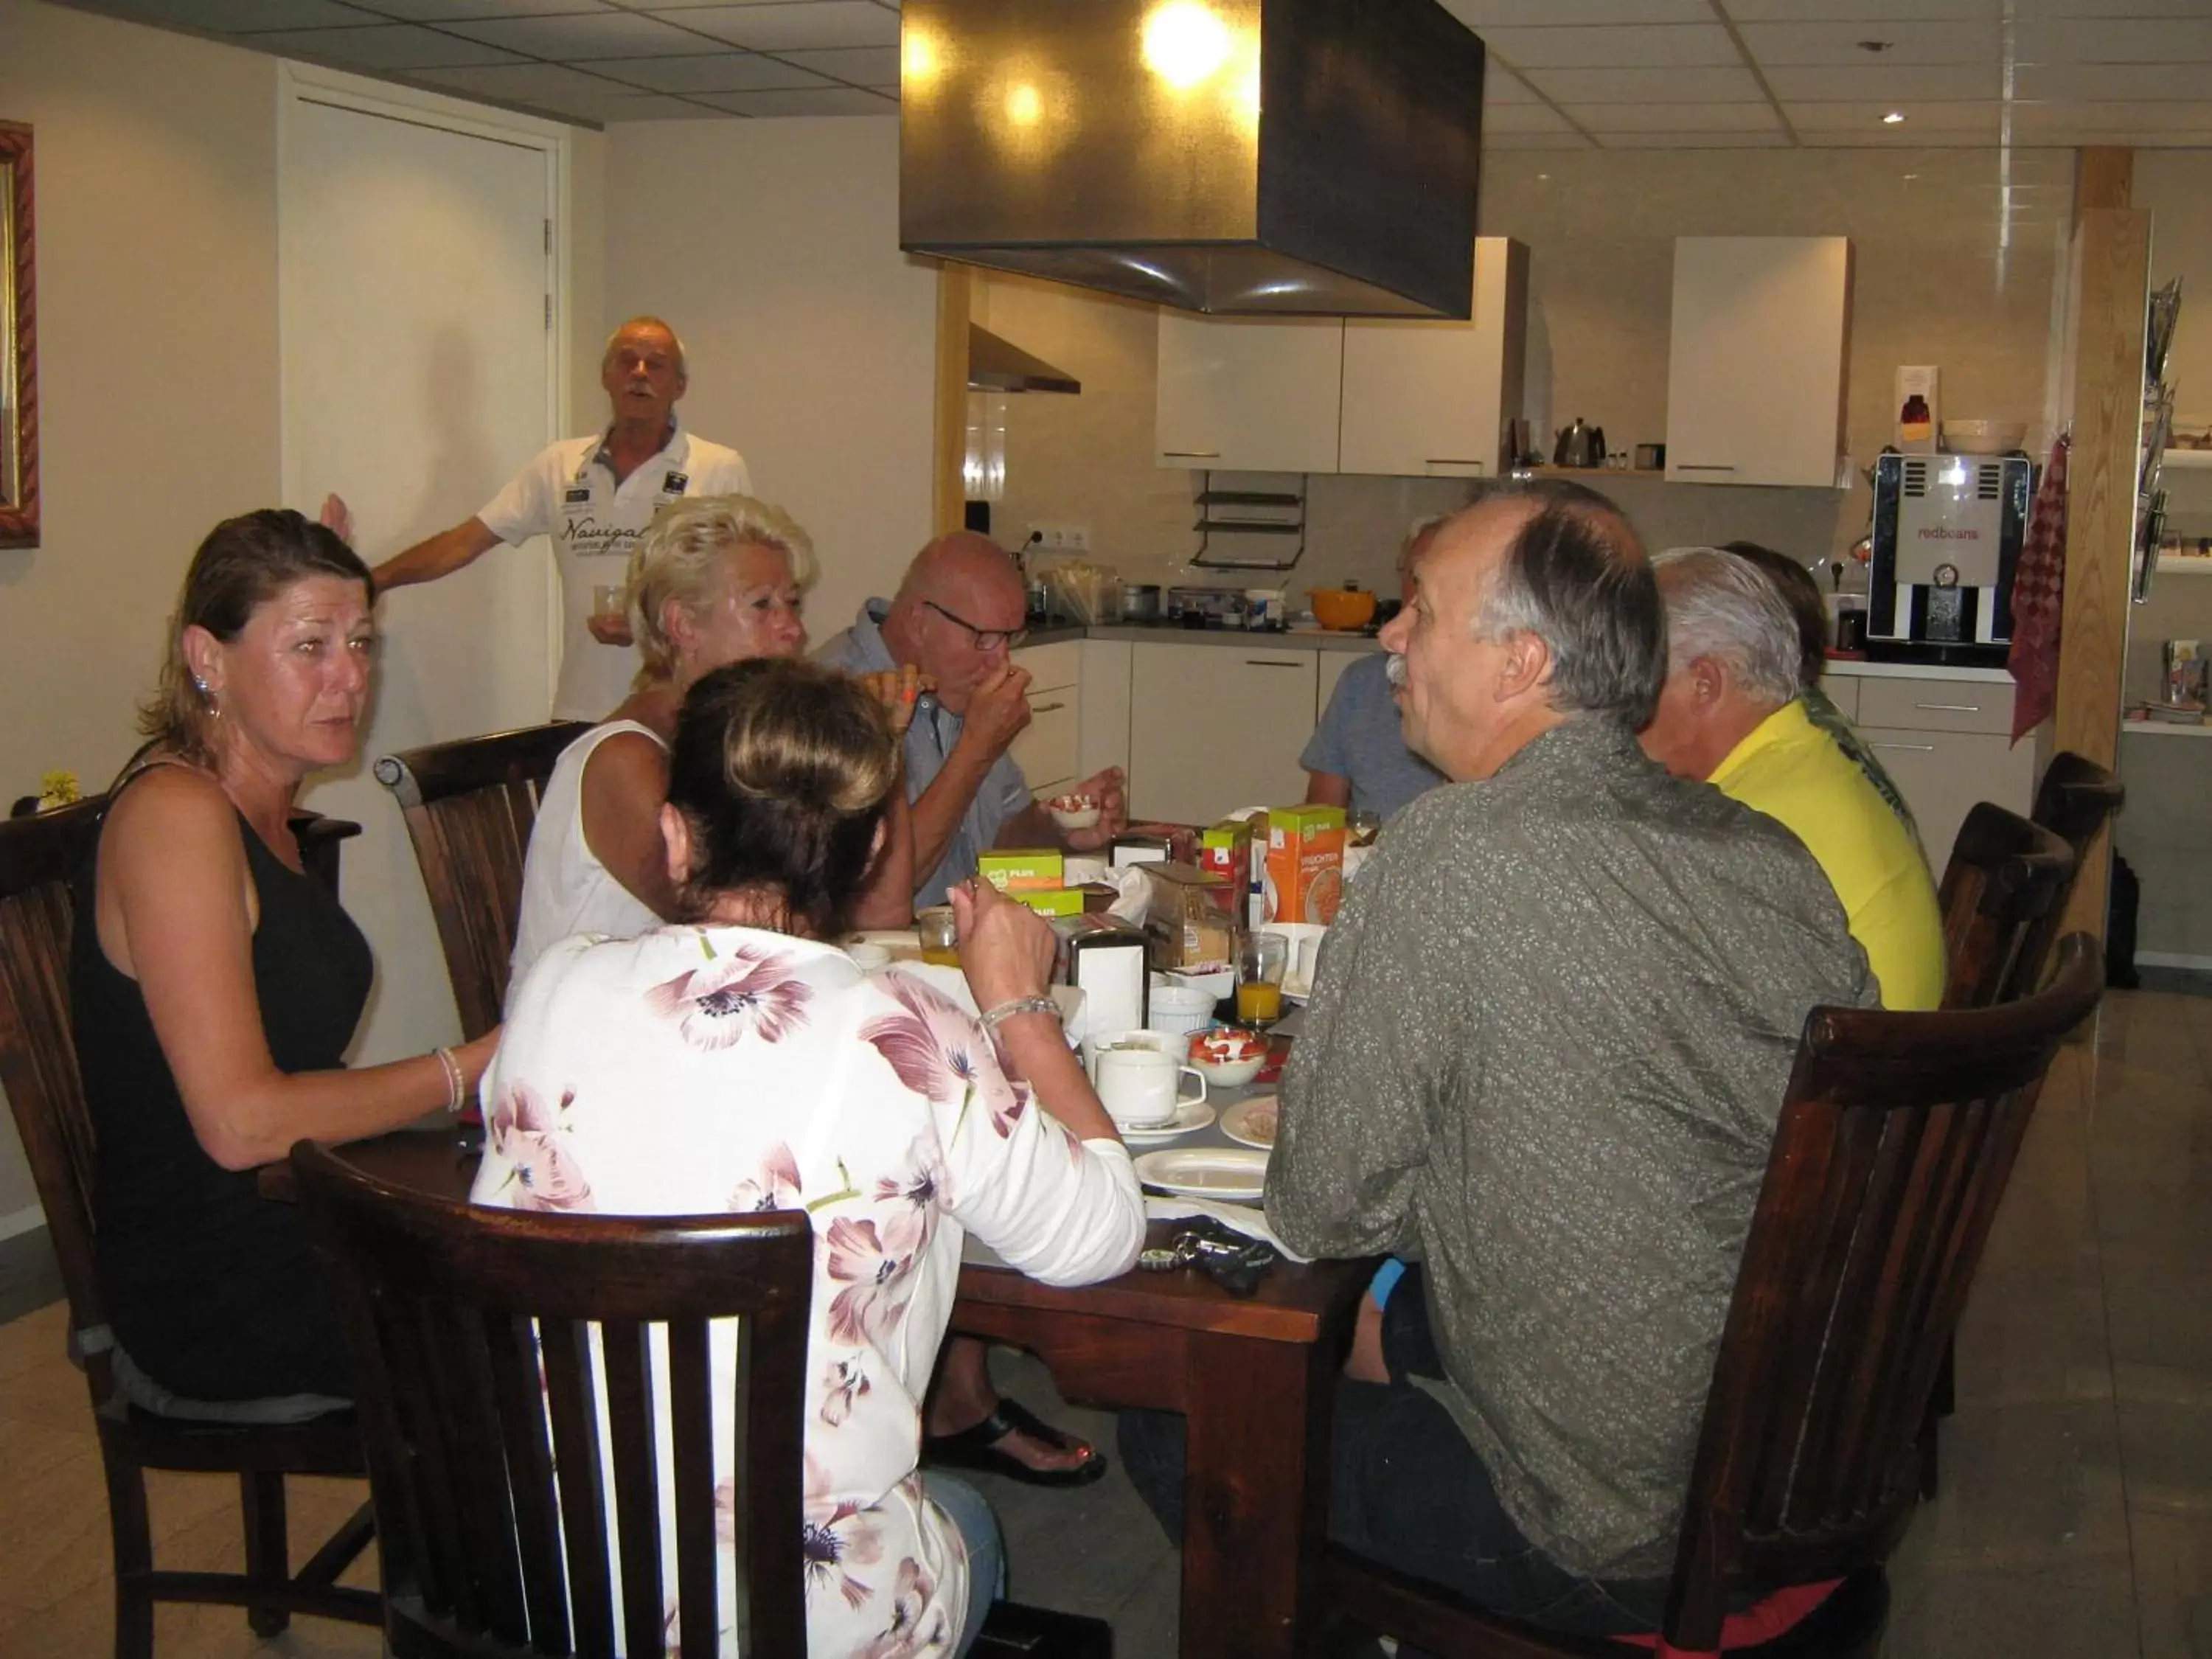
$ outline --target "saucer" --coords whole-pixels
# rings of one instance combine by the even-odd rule
[[[1164,1123],[1144,1128],[1117,1127],[1124,1142],[1131,1144],[1150,1144],[1165,1141],[1208,1126],[1213,1122],[1216,1115],[1212,1106],[1203,1100],[1182,1104],[1174,1116]]]

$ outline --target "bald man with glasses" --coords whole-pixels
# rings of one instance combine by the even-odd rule
[[[904,746],[914,833],[918,907],[943,902],[950,886],[976,873],[980,853],[993,847],[1058,846],[1083,852],[1102,848],[1127,824],[1122,773],[1110,767],[1073,790],[1100,800],[1102,818],[1092,830],[1064,834],[1033,798],[1008,746],[1029,722],[1028,674],[1008,660],[1024,636],[1025,589],[1012,558],[992,540],[961,531],[933,539],[915,556],[892,599],[868,599],[852,626],[824,643],[817,656],[856,674],[913,665],[934,684],[919,705]]]

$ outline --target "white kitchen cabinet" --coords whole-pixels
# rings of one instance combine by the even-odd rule
[[[1075,772],[1078,779],[1090,778],[1109,766],[1127,769],[1129,763],[1133,642],[1126,641],[1085,640],[1082,643],[1079,697],[1079,745]]]
[[[1132,813],[1140,818],[1207,824],[1241,807],[1296,803],[1304,798],[1305,777],[1297,758],[1312,731],[1319,653],[1309,648],[1138,642],[1132,645],[1129,788]]]
[[[1163,308],[1158,319],[1155,462],[1163,466],[1229,471],[1328,473],[1336,471],[1345,325],[1334,319],[1258,319],[1195,316]]]
[[[1483,477],[1498,477],[1504,464],[1507,423],[1522,414],[1528,248],[1507,237],[1482,237],[1476,243],[1473,311],[1468,321],[1347,320],[1344,331],[1342,402],[1337,471],[1345,473]]]
[[[2010,744],[2014,689],[2008,682],[1916,677],[1859,678],[1856,724],[1862,738],[1891,775],[1913,813],[1931,869],[1940,878],[1962,820],[1975,805],[1985,799],[2025,815],[2033,803],[2035,745]]]
[[[1851,245],[1840,237],[1692,237],[1676,240],[1668,374],[1666,476],[1669,481],[1730,484],[1833,487],[1844,445],[1844,375],[1851,290]]]
[[[1012,653],[1012,662],[1032,676],[1027,692],[1031,717],[1030,724],[1015,738],[1009,749],[1035,796],[1044,799],[1062,793],[1085,774],[1079,772],[1080,672],[1085,641],[1070,640],[1029,647]]]

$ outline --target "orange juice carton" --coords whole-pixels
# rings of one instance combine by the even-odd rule
[[[1085,894],[1081,888],[1052,888],[1045,889],[1010,890],[1010,896],[1042,915],[1048,917],[1079,916],[1084,914]]]
[[[1049,848],[988,850],[978,855],[979,873],[1001,891],[1013,895],[1064,888],[1064,855],[1060,850]]]
[[[1250,824],[1243,820],[1228,819],[1206,829],[1200,833],[1198,863],[1200,868],[1224,878],[1234,887],[1242,888],[1249,879],[1252,833]]]
[[[1308,805],[1269,811],[1264,881],[1265,912],[1268,921],[1328,924],[1334,921],[1342,890],[1342,869],[1346,837],[1346,813],[1342,807]]]

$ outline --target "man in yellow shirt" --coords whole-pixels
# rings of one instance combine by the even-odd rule
[[[1809,718],[1801,695],[1798,631],[1795,618],[1769,578],[1748,560],[1722,549],[1698,548],[1666,551],[1654,561],[1668,615],[1668,672],[1652,722],[1641,736],[1646,752],[1678,775],[1706,780],[1732,798],[1779,821],[1802,842],[1831,883],[1891,1009],[1931,1010],[1941,1002],[1946,969],[1941,917],[1933,882],[1917,840],[1852,760]]]

